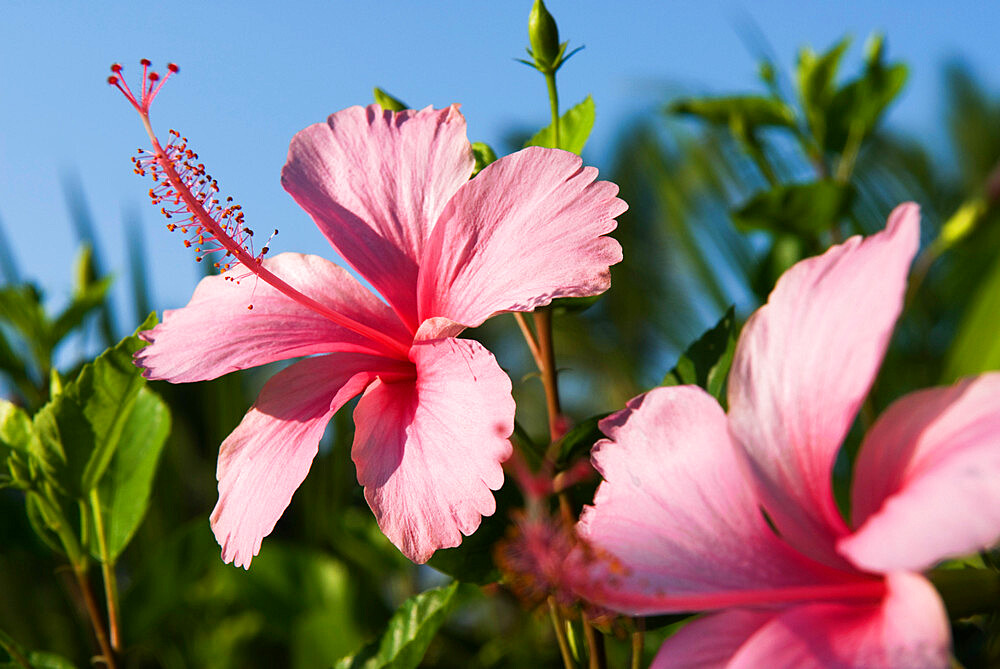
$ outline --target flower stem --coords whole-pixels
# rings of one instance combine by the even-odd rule
[[[2,631],[0,631],[0,649],[2,649],[9,655],[12,660],[25,669],[34,669],[34,667],[15,641],[8,636]]]
[[[637,629],[632,633],[631,654],[631,661],[630,663],[631,669],[641,669],[641,665],[644,646],[644,629],[645,625],[642,618],[635,618]]]
[[[114,570],[114,563],[111,559],[109,554],[104,526],[98,489],[94,488],[91,493],[91,502],[94,519],[94,529],[100,553],[110,636],[110,645],[114,651],[120,651],[121,647],[120,635],[120,618],[118,610],[118,593],[116,576]]]
[[[115,655],[109,643],[108,636],[88,579],[86,569],[82,569],[74,563],[73,570],[79,587],[101,651],[103,661],[109,669],[116,669]]]
[[[541,370],[544,364],[542,358],[538,345],[533,332],[531,330],[523,313],[519,312],[513,312],[513,315],[522,333],[538,369]]]
[[[581,613],[585,638],[588,647],[589,663],[589,669],[607,669],[607,661],[603,635],[597,632],[591,623],[586,613]]]
[[[554,597],[549,595],[548,602],[551,619],[564,665],[564,669],[574,669],[574,663],[571,655],[566,637],[563,618],[558,612],[558,608]]]
[[[560,143],[559,110],[558,94],[556,84],[555,71],[544,74],[545,76],[550,104],[550,109],[552,118],[553,138],[553,148],[561,148]]]

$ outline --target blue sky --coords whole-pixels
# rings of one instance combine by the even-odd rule
[[[543,126],[548,107],[541,76],[512,59],[523,55],[530,2],[467,0],[363,2],[60,2],[40,0],[3,0],[0,35],[0,218],[23,275],[42,283],[56,305],[69,294],[75,241],[61,184],[66,175],[78,176],[96,224],[106,263],[121,278],[126,274],[123,214],[137,211],[144,227],[153,295],[159,308],[183,305],[200,273],[191,254],[170,234],[144,196],[150,185],[131,173],[129,158],[146,141],[136,114],[105,81],[110,63],[120,61],[135,78],[139,58],[148,57],[161,67],[170,59],[182,67],[153,107],[153,123],[161,135],[173,126],[187,136],[226,193],[242,204],[255,229],[281,228],[271,250],[332,254],[323,239],[278,183],[289,139],[299,130],[348,105],[368,104],[375,84],[416,106],[462,103],[471,138],[500,146],[505,133],[516,127]],[[846,33],[855,36],[847,71],[857,65],[865,37],[875,30],[887,33],[889,56],[911,65],[910,84],[889,117],[889,125],[945,147],[941,69],[947,59],[960,58],[993,90],[1000,90],[999,10],[994,3],[929,1],[808,3],[792,2],[550,0],[564,40],[587,47],[560,72],[560,92],[566,105],[593,93],[598,109],[597,125],[585,159],[601,167],[616,134],[634,114],[654,109],[678,91],[722,93],[755,90],[756,57],[742,36],[748,23],[756,25],[780,64],[790,68],[801,45],[824,48]],[[121,319],[129,312],[119,293]]]

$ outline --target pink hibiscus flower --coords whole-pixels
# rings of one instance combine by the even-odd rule
[[[214,200],[217,187],[179,138],[139,159],[136,170],[162,181],[151,193],[167,214],[187,216],[185,231],[201,253],[224,249],[244,264],[202,280],[185,308],[165,312],[163,323],[143,335],[150,344],[135,355],[147,378],[179,382],[205,381],[235,370],[308,355],[271,377],[245,418],[221,446],[217,473],[220,496],[210,520],[225,561],[247,568],[309,470],[328,420],[352,397],[363,394],[354,412],[356,431],[352,454],[366,498],[383,532],[410,559],[424,563],[437,548],[456,546],[496,509],[493,494],[503,483],[501,464],[510,454],[514,412],[510,381],[483,345],[455,335],[503,311],[529,311],[559,297],[596,295],[609,287],[609,266],[622,260],[619,244],[606,236],[626,207],[613,183],[595,180],[597,171],[569,152],[533,147],[495,161],[470,181],[474,160],[458,107],[392,113],[375,106],[346,108],[293,137],[281,183],[311,216],[334,248],[385,300],[366,290],[347,270],[320,257],[285,252],[272,258],[242,250],[248,238],[238,209]],[[148,107],[164,81],[146,73],[140,101],[131,96],[116,65],[110,83],[120,87],[148,124]]]
[[[867,239],[853,238],[789,269],[778,282],[767,304],[753,315],[741,334],[729,382],[728,417],[714,399],[697,387],[658,388],[635,399],[600,425],[608,439],[597,443],[591,459],[605,479],[577,526],[582,537],[613,559],[593,571],[579,589],[591,600],[630,614],[711,611],[666,640],[653,665],[660,667],[948,667],[950,634],[943,602],[922,572],[943,559],[976,551],[1000,540],[1000,373],[909,394],[890,406],[864,438],[854,471],[850,525],[839,514],[832,492],[832,468],[837,453],[874,378],[902,306],[907,272],[919,242],[919,215],[917,205],[905,204],[893,211],[886,230]]]

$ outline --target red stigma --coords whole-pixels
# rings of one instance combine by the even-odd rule
[[[121,75],[123,68],[121,64],[115,63],[111,65],[111,71],[115,74],[108,78],[108,83],[116,87],[142,116],[148,118],[150,106],[157,95],[171,75],[179,71],[177,65],[172,63],[168,64],[166,75],[161,77],[158,73],[149,71],[151,63],[150,59],[143,59],[139,62],[143,67],[141,84],[137,89],[138,95],[134,93]]]

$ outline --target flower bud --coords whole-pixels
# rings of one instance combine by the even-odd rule
[[[536,0],[529,15],[528,30],[532,53],[536,68],[543,72],[551,72],[557,69],[561,49],[560,48],[558,30],[555,20],[546,8],[542,0]]]

